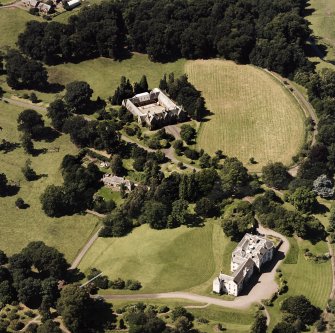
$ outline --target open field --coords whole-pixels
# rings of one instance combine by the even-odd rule
[[[67,259],[72,260],[92,232],[98,221],[96,217],[90,215],[84,216],[77,215],[59,218],[49,218],[42,212],[39,197],[48,184],[61,184],[62,180],[59,168],[62,159],[65,154],[77,154],[77,149],[65,134],[50,143],[42,141],[34,144],[36,149],[60,147],[59,153],[51,152],[34,157],[26,155],[21,147],[7,154],[0,153],[0,172],[4,172],[10,180],[20,181],[20,190],[16,195],[0,198],[0,227],[1,231],[0,248],[10,254],[17,252],[30,241],[41,240],[65,253]],[[19,142],[19,134],[16,128],[16,119],[22,109],[0,102],[0,126],[4,127],[0,134],[0,139],[4,138],[13,142]],[[24,179],[21,169],[28,157],[32,160],[32,166],[39,175],[46,175],[35,181],[29,182]],[[14,203],[17,197],[21,197],[31,206],[27,209],[23,210],[16,209]]]
[[[89,251],[81,263],[79,268],[85,272],[91,267],[99,268],[112,279],[119,277],[126,279],[138,279],[144,287],[140,291],[145,293],[184,290],[190,290],[194,292],[208,294],[211,290],[212,279],[222,268],[224,255],[232,255],[227,251],[223,252],[225,248],[230,242],[224,235],[218,223],[209,221],[203,228],[193,228],[181,227],[176,229],[155,231],[146,225],[134,229],[132,233],[124,238],[99,238]]]
[[[281,161],[287,165],[291,163],[291,159],[298,151],[304,141],[305,133],[303,112],[294,99],[287,91],[265,72],[257,68],[250,66],[237,65],[231,61],[211,60],[188,61],[185,67],[191,81],[203,94],[206,100],[208,109],[213,113],[207,122],[203,123],[200,129],[197,141],[198,147],[212,154],[219,149],[229,156],[236,156],[246,164],[253,156],[258,163],[247,167],[252,171],[259,171],[263,165],[270,161]]]
[[[105,58],[99,58],[82,62],[78,64],[68,63],[50,67],[48,70],[51,82],[55,82],[66,85],[68,83],[75,80],[83,80],[88,82],[94,91],[94,97],[106,98],[113,95],[116,88],[120,82],[121,76],[126,76],[132,82],[139,81],[142,75],[146,75],[148,80],[149,85],[152,89],[157,86],[164,73],[174,72],[176,77],[183,74],[185,60],[179,60],[173,63],[169,63],[163,64],[150,62],[147,55],[139,54],[134,54],[131,58],[120,62]]]
[[[42,18],[35,16],[30,15],[29,13],[25,11],[20,9],[10,8],[6,9],[0,9],[0,25],[1,29],[0,40],[0,50],[7,46],[11,47],[15,47],[15,44],[17,40],[18,35],[24,30],[26,22],[32,20],[36,20],[40,21]]]
[[[304,257],[304,249],[307,248],[314,254],[320,255],[328,252],[328,250],[326,242],[320,242],[313,246],[309,241],[298,239],[294,243],[298,244],[299,250],[297,264],[288,264],[284,263],[280,267],[282,271],[284,279],[288,280],[288,285],[289,291],[285,294],[280,296],[275,302],[273,307],[267,307],[271,317],[271,323],[270,327],[273,327],[277,322],[281,320],[281,314],[279,309],[281,301],[289,296],[298,295],[304,295],[315,305],[323,309],[325,306],[331,290],[332,282],[332,271],[330,261],[323,263],[315,263],[311,261],[307,261]],[[296,252],[296,248],[292,251]]]

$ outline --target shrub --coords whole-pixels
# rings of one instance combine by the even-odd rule
[[[127,280],[125,284],[125,288],[131,290],[139,290],[142,286],[140,282],[136,280]]]
[[[124,289],[125,287],[125,281],[120,278],[116,278],[118,279],[109,282],[109,287],[113,289]]]

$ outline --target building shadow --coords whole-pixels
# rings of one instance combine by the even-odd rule
[[[274,270],[277,263],[285,258],[285,254],[281,251],[276,251],[276,252],[272,260],[264,265],[259,273],[256,267],[255,272],[251,278],[246,282],[246,285],[244,285],[242,290],[239,296],[247,296],[256,285],[260,283],[260,277],[265,273],[269,273],[273,271]]]

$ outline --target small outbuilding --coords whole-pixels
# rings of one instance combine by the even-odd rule
[[[64,1],[63,3],[63,7],[67,10],[71,10],[76,7],[80,5],[81,4],[81,0],[72,0],[68,1]]]

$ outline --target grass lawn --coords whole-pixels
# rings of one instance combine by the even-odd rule
[[[208,221],[203,228],[193,228],[181,227],[176,229],[156,230],[151,229],[147,224],[133,230],[131,234],[123,238],[99,238],[88,252],[79,266],[85,272],[91,267],[99,268],[112,279],[119,277],[126,279],[137,279],[144,285],[140,292],[159,292],[183,290],[188,290],[199,293],[209,294],[212,286],[212,278],[217,275],[222,268],[224,254],[229,256],[232,254],[224,252],[225,247],[229,244],[229,240],[225,238],[221,228],[216,221]]]
[[[62,179],[59,167],[64,154],[77,154],[77,148],[72,144],[67,135],[63,135],[51,143],[43,142],[35,143],[35,149],[60,147],[60,152],[51,152],[34,157],[26,155],[21,147],[7,154],[0,153],[0,172],[5,173],[10,180],[20,181],[20,190],[16,195],[0,198],[0,227],[1,231],[0,248],[10,254],[17,252],[29,242],[35,240],[42,240],[49,245],[54,246],[66,255],[67,259],[71,261],[88,238],[98,222],[97,218],[91,215],[83,216],[78,215],[59,218],[49,218],[42,212],[39,197],[48,184],[61,184]],[[4,138],[13,142],[19,142],[19,133],[16,128],[16,119],[22,109],[0,102],[0,125],[4,128],[0,135],[0,139]],[[46,178],[42,176],[38,181],[29,182],[24,179],[21,169],[28,157],[32,160],[32,166],[38,175],[47,174]],[[14,204],[17,197],[22,197],[31,207],[24,210],[16,209]]]
[[[264,71],[252,66],[238,65],[231,61],[213,60],[188,61],[185,67],[191,81],[198,89],[202,91],[207,103],[207,107],[214,114],[209,117],[209,121],[203,123],[199,132],[197,142],[199,147],[212,154],[219,149],[229,156],[236,156],[246,164],[253,156],[258,163],[247,167],[252,171],[260,171],[263,165],[271,161],[280,161],[288,165],[292,162],[291,157],[296,154],[303,143],[305,137],[304,116],[302,111],[294,99],[286,90]]]
[[[160,80],[165,73],[174,72],[176,77],[182,75],[184,67],[185,61],[181,59],[176,62],[163,64],[150,62],[147,55],[139,54],[134,54],[131,58],[120,62],[105,58],[99,58],[82,62],[78,64],[68,63],[50,67],[48,69],[51,82],[55,82],[66,85],[68,83],[75,80],[83,80],[88,82],[94,91],[94,97],[100,96],[102,98],[106,98],[113,95],[116,88],[120,82],[121,76],[126,76],[132,82],[139,81],[142,75],[146,75],[151,88],[158,86]]]
[[[275,302],[273,307],[267,307],[271,317],[271,321],[270,328],[272,328],[277,322],[281,320],[280,305],[281,301],[289,296],[298,295],[304,295],[315,305],[323,309],[327,302],[331,290],[332,282],[332,271],[330,261],[318,264],[311,261],[307,261],[304,257],[304,249],[307,248],[314,254],[318,254],[319,255],[328,252],[327,244],[324,242],[320,242],[313,246],[309,241],[298,239],[295,242],[299,249],[298,256],[296,264],[282,264],[280,268],[282,269],[283,276],[288,282],[289,291],[285,294],[280,296]],[[297,252],[295,248],[293,252]]]
[[[17,40],[18,35],[24,30],[26,22],[33,20],[37,20],[41,22],[42,18],[35,16],[33,16],[26,11],[20,9],[12,8],[6,9],[0,9],[0,25],[1,29],[0,40],[0,50],[7,46],[11,47],[15,47],[15,44]]]

